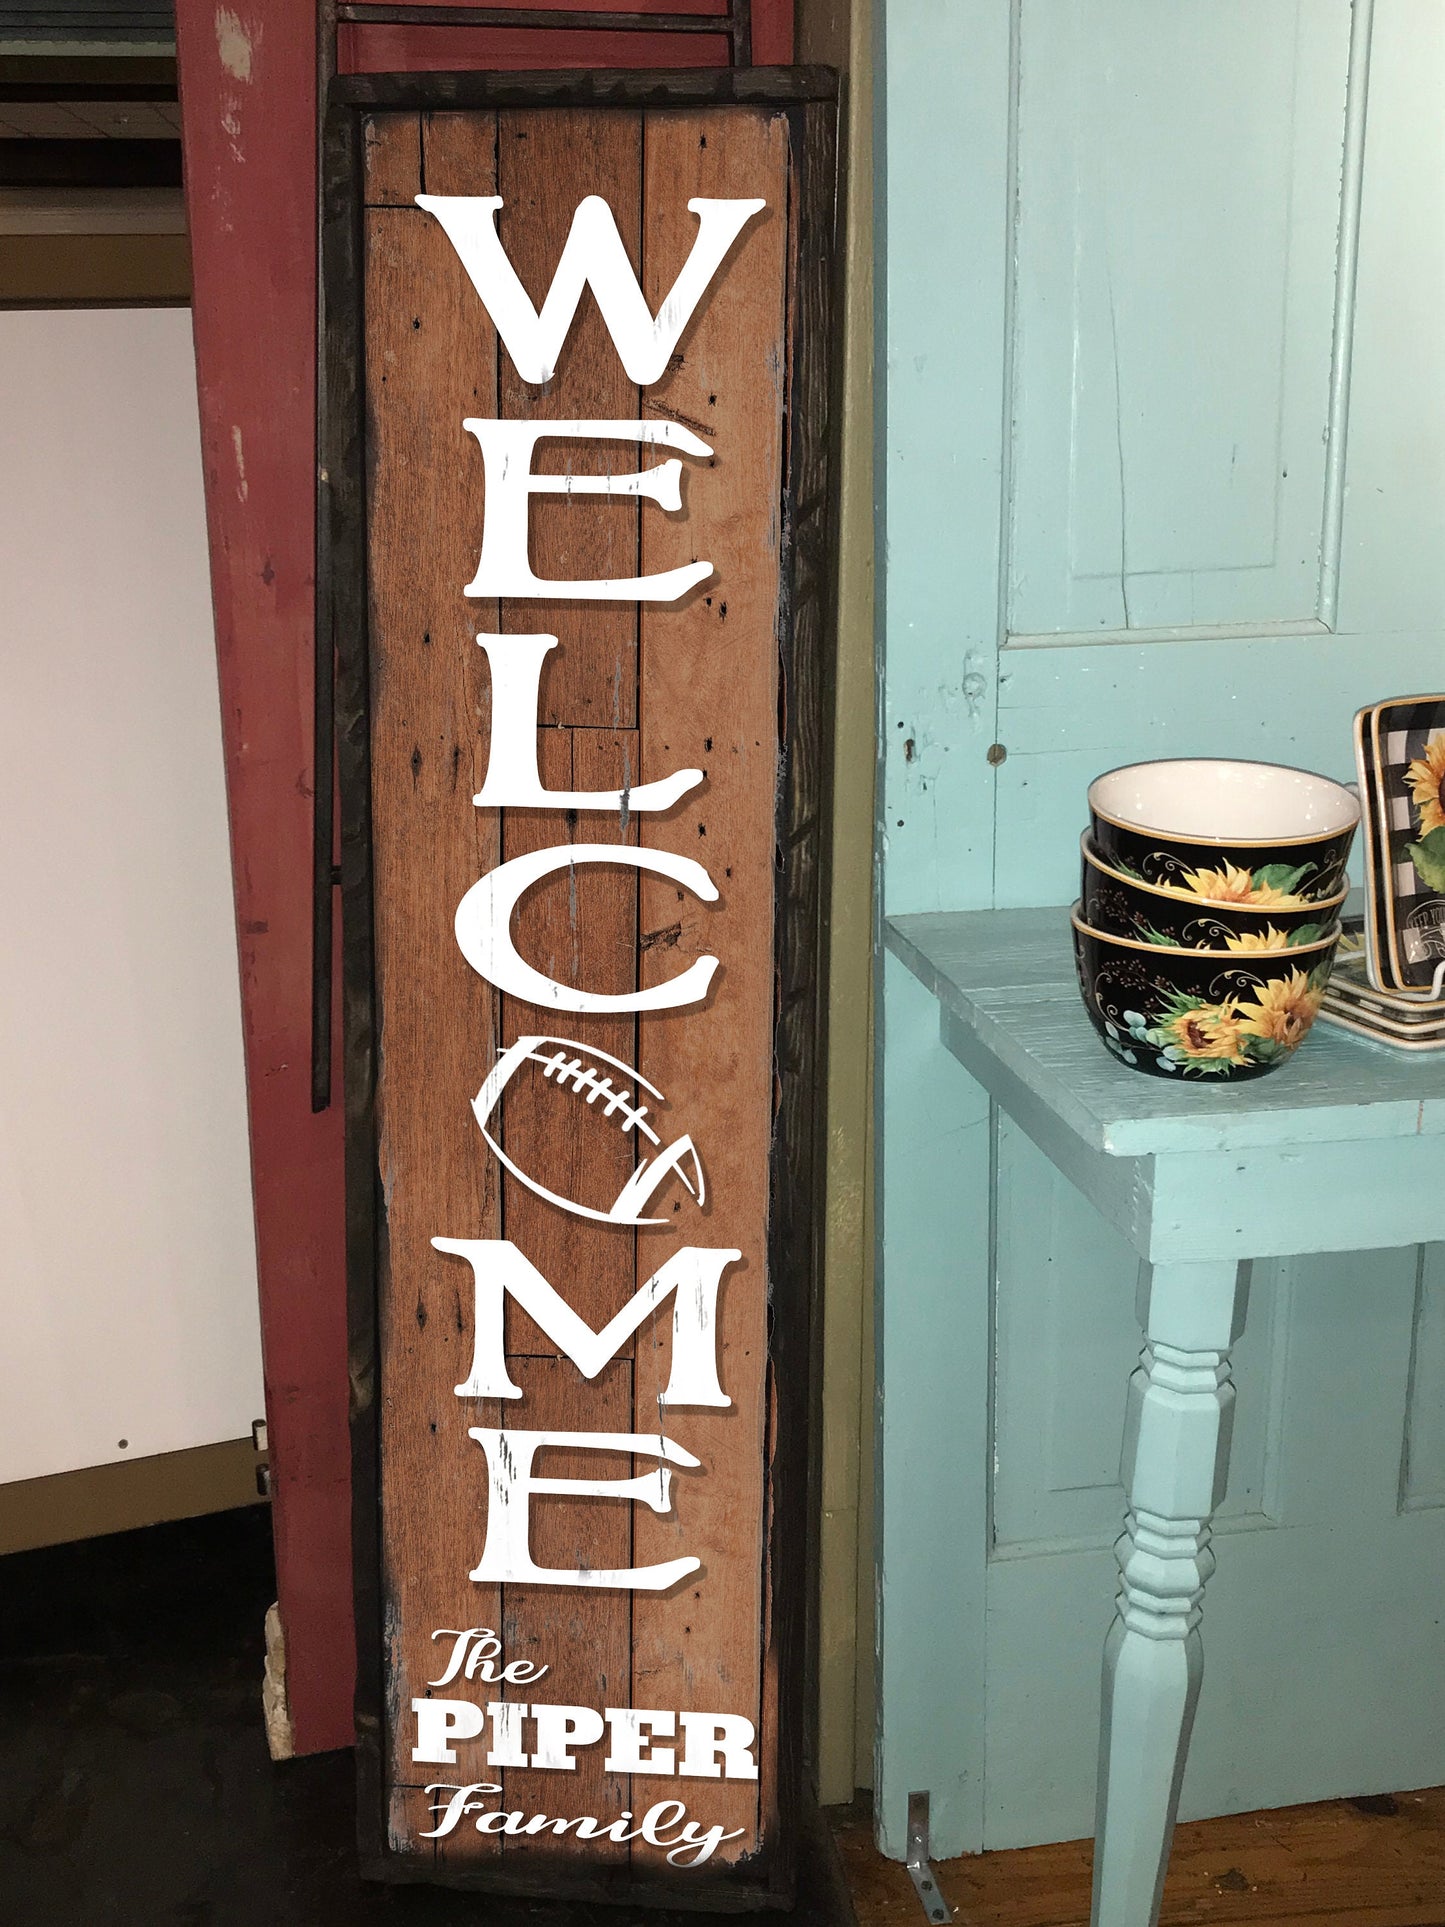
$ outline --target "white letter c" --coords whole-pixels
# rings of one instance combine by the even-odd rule
[[[717,900],[719,893],[705,869],[698,862],[666,852],[603,844],[555,846],[509,859],[469,888],[458,907],[454,925],[457,942],[468,964],[498,989],[534,1005],[570,1012],[622,1012],[660,1010],[702,1002],[720,960],[705,954],[669,982],[644,990],[619,994],[592,993],[561,984],[530,966],[514,948],[510,928],[511,915],[524,892],[550,873],[578,863],[610,863],[627,865],[668,877],[708,903]]]

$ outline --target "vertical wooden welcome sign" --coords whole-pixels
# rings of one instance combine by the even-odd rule
[[[740,1908],[787,1897],[800,1775],[825,766],[826,313],[834,170],[828,76],[415,77],[346,81],[327,138],[323,581],[338,664],[363,1848],[372,1873],[495,1889]]]

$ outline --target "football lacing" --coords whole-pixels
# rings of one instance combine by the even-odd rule
[[[603,1116],[610,1117],[620,1112],[619,1127],[625,1134],[636,1127],[652,1144],[660,1141],[647,1121],[647,1107],[643,1104],[632,1104],[624,1091],[615,1088],[609,1076],[599,1076],[595,1070],[576,1057],[569,1058],[564,1051],[558,1050],[551,1056],[542,1058],[544,1077],[551,1079],[554,1075],[559,1086],[569,1086],[591,1106],[600,1097],[606,1099]]]

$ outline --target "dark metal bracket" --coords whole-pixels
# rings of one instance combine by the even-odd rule
[[[954,1911],[942,1895],[930,1857],[930,1795],[926,1792],[914,1792],[909,1795],[908,1806],[906,1867],[923,1908],[924,1915],[930,1923],[946,1924],[954,1920]]]

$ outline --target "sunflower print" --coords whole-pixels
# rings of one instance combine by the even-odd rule
[[[1296,909],[1308,906],[1309,900],[1291,888],[1285,888],[1247,869],[1233,865],[1226,861],[1221,869],[1186,871],[1178,876],[1179,886],[1205,900],[1281,909]]]
[[[1419,819],[1419,834],[1422,838],[1439,829],[1445,829],[1445,732],[1430,740],[1424,757],[1411,762],[1406,769],[1406,781],[1411,791]]]
[[[1228,1075],[1231,1069],[1254,1061],[1234,998],[1213,1002],[1176,990],[1165,997],[1161,1005],[1148,1015],[1133,1009],[1122,1013],[1128,1041],[1149,1046],[1158,1053],[1157,1061],[1161,1069],[1187,1076]],[[1129,1054],[1125,1039],[1112,1024],[1106,1026],[1106,1040],[1109,1048],[1132,1064],[1136,1059]]]
[[[1238,953],[1255,952],[1277,952],[1291,947],[1295,940],[1289,932],[1277,928],[1271,924],[1263,932],[1241,932],[1227,938],[1225,946],[1227,950]],[[1312,931],[1316,926],[1306,926]]]
[[[1297,969],[1288,976],[1259,986],[1255,999],[1240,1006],[1241,1030],[1244,1037],[1256,1039],[1290,1052],[1300,1043],[1315,1021],[1323,999],[1323,981],[1317,984],[1312,975]]]
[[[1145,1010],[1124,1009],[1117,1024],[1105,1006],[1104,1041],[1112,1053],[1130,1065],[1138,1065],[1131,1046],[1145,1046],[1154,1052],[1153,1068],[1189,1079],[1230,1076],[1281,1063],[1301,1044],[1319,1013],[1330,971],[1328,962],[1308,971],[1296,968],[1280,979],[1248,982],[1248,987],[1208,997],[1156,983]]]
[[[1165,1049],[1189,1063],[1208,1063],[1218,1061],[1230,1064],[1246,1062],[1246,1051],[1240,1018],[1235,1003],[1231,1000],[1219,1005],[1200,1005],[1192,1009],[1178,1011],[1156,1027],[1154,1037]]]

